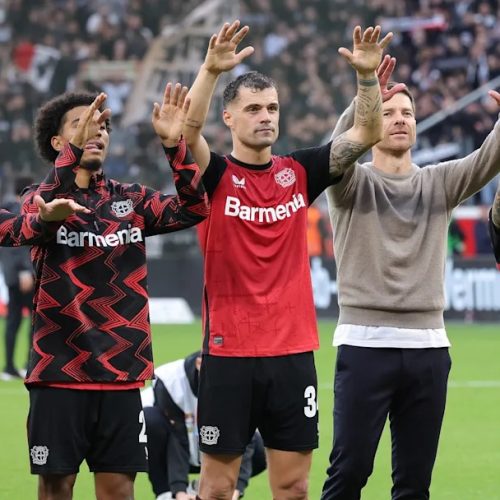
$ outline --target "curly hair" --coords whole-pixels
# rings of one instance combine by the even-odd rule
[[[52,99],[45,104],[38,110],[34,127],[35,143],[38,154],[44,159],[51,163],[55,161],[59,152],[54,149],[51,144],[52,137],[59,134],[65,122],[65,114],[72,109],[79,106],[89,106],[96,99],[96,94],[84,92],[67,92]],[[106,127],[109,133],[111,130],[109,120],[106,120]]]
[[[239,89],[241,86],[254,90],[262,90],[274,87],[277,91],[277,84],[273,79],[256,71],[253,71],[242,74],[228,84],[223,91],[223,104],[224,108],[237,97]]]

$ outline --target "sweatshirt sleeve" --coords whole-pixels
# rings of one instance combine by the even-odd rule
[[[497,120],[493,129],[480,147],[462,159],[448,161],[438,164],[434,168],[440,169],[443,179],[448,209],[451,210],[468,198],[481,189],[500,172],[500,120]]]

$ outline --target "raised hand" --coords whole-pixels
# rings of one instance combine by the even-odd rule
[[[488,93],[490,97],[494,99],[498,106],[499,105],[500,107],[500,93],[497,91],[493,90],[489,90]]]
[[[383,102],[390,100],[394,95],[408,88],[405,83],[398,83],[393,86],[390,90],[386,87],[391,80],[391,77],[395,67],[396,63],[396,58],[392,57],[388,55],[385,55],[382,61],[377,70],[377,74],[381,91],[382,99]]]
[[[90,139],[96,135],[103,123],[111,117],[111,111],[108,107],[101,112],[99,109],[103,104],[107,98],[106,94],[101,92],[79,118],[78,125],[75,134],[70,140],[70,142],[79,148],[82,149]]]
[[[353,52],[344,47],[339,48],[338,52],[353,66],[360,75],[366,75],[375,71],[381,62],[383,50],[387,47],[393,36],[392,32],[388,33],[380,42],[379,39],[381,30],[380,26],[373,27],[369,27],[362,33],[361,26],[356,26],[353,32]]]
[[[169,82],[166,86],[161,106],[155,102],[153,108],[152,121],[153,127],[156,133],[160,138],[164,146],[168,148],[176,146],[180,139],[188,110],[190,106],[190,98],[187,97],[188,89],[186,86],[182,87],[178,82],[172,90],[172,83]]]
[[[250,46],[243,49],[237,53],[236,51],[238,46],[245,37],[249,31],[249,27],[245,26],[240,29],[240,20],[235,20],[232,24],[225,23],[218,34],[214,34],[210,39],[209,44],[204,63],[204,66],[209,72],[217,74],[231,70],[254,52],[254,48]]]
[[[38,208],[40,217],[43,221],[48,222],[62,221],[75,213],[90,213],[90,210],[71,199],[62,198],[58,198],[46,203],[42,197],[35,194],[34,201]]]

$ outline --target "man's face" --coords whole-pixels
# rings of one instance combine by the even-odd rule
[[[382,107],[383,119],[383,139],[374,147],[387,152],[391,152],[396,154],[405,152],[411,149],[416,140],[416,124],[415,115],[410,98],[403,93],[397,93],[389,100],[383,103]]]
[[[279,132],[279,105],[277,92],[275,88],[271,87],[260,90],[255,90],[243,86],[239,88],[237,97],[231,102],[224,111],[224,122],[230,129],[233,135],[233,140],[236,139],[244,145],[252,149],[260,150],[269,147],[277,140]]]
[[[105,123],[103,123],[96,135],[90,138],[84,147],[83,154],[79,165],[87,170],[96,171],[100,170],[106,157],[109,144],[109,134]],[[78,106],[70,110],[64,115],[62,128],[59,135],[64,145],[75,135],[81,114],[88,108],[85,106]]]

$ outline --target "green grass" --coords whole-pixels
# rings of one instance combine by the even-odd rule
[[[500,326],[449,325],[448,330],[453,346],[451,351],[453,362],[447,408],[432,488],[432,498],[439,500],[500,500],[500,491],[498,487],[498,467],[500,463],[500,365],[498,358],[500,351]],[[30,475],[25,430],[28,402],[27,393],[21,382],[0,382],[0,468],[1,472],[0,499],[36,499],[36,478]],[[315,453],[310,479],[310,499],[319,499],[332,438],[332,380],[335,351],[331,346],[333,323],[322,322],[321,327],[321,348],[316,355],[319,383],[320,429],[320,448]],[[201,341],[199,324],[187,326],[155,326],[153,332],[156,365],[179,358],[198,348]],[[388,433],[384,433],[377,455],[374,473],[363,493],[363,500],[387,500],[390,496],[390,446]],[[87,500],[93,498],[93,478],[83,464],[75,489],[75,499]],[[271,498],[267,485],[267,476],[263,474],[251,481],[245,498],[266,500]],[[145,474],[139,474],[136,483],[136,500],[154,499]],[[17,350],[19,362],[24,361],[25,343],[24,337]],[[3,363],[3,337],[0,354]],[[0,332],[4,324],[0,323]]]

